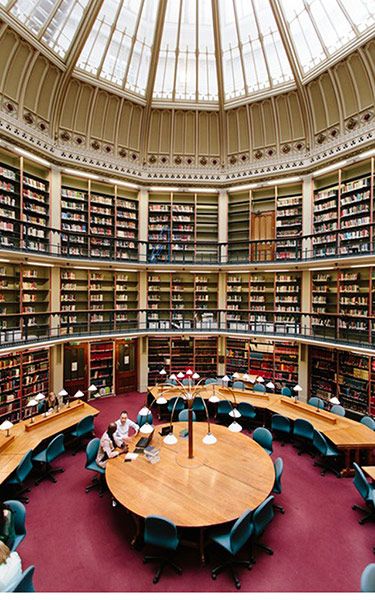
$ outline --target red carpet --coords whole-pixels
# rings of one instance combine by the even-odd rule
[[[209,566],[201,567],[196,552],[184,548],[176,560],[184,569],[181,577],[167,569],[156,587],[152,582],[154,565],[142,563],[143,552],[132,549],[129,542],[133,532],[132,519],[120,508],[112,509],[110,493],[106,493],[101,499],[95,491],[85,494],[85,487],[91,480],[91,474],[84,469],[85,455],[83,450],[74,457],[69,453],[56,462],[67,470],[58,476],[57,484],[46,481],[30,491],[30,502],[27,506],[27,535],[19,550],[25,568],[32,563],[36,567],[34,580],[36,591],[76,592],[234,592],[235,588],[228,573],[221,574],[215,582],[211,579],[209,567],[217,564],[222,557],[211,551]],[[240,569],[241,592],[348,592],[359,591],[360,575],[365,566],[375,559],[371,549],[375,543],[373,523],[358,525],[359,513],[352,511],[351,505],[360,501],[351,479],[338,479],[332,474],[321,477],[310,456],[298,456],[291,444],[284,447],[275,442],[273,457],[282,456],[284,460],[283,493],[275,499],[287,509],[284,515],[277,512],[264,537],[264,542],[274,549],[273,557],[258,551],[257,561],[252,570]],[[134,393],[111,399],[99,399],[94,403],[101,412],[96,419],[96,433],[100,435],[110,421],[118,417],[121,409],[128,409],[130,418],[134,418],[146,395]]]

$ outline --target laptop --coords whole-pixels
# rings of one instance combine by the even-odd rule
[[[154,434],[154,431],[152,431],[148,437],[144,437],[140,438],[136,444],[135,448],[143,449],[147,447],[151,442]]]
[[[167,425],[169,426],[166,426],[162,427],[161,431],[159,431],[159,435],[164,436],[169,435],[167,434],[173,433],[173,426]]]

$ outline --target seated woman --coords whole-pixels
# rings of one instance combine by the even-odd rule
[[[16,551],[11,553],[7,545],[0,541],[0,592],[4,591],[7,587],[15,583],[20,576],[22,572],[22,565],[20,557]]]
[[[128,451],[127,445],[121,444],[121,441],[115,438],[114,435],[117,429],[117,424],[113,422],[109,424],[107,429],[102,436],[100,440],[100,444],[96,460],[97,463],[100,467],[105,468],[108,460],[115,457]]]
[[[7,507],[2,503],[0,503],[0,541],[10,548],[12,547],[15,539],[15,525],[13,512]]]

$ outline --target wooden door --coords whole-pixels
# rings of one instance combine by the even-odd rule
[[[260,241],[256,244],[252,244],[251,259],[253,261],[269,261],[274,259],[275,253],[275,242],[262,242],[262,240],[272,240],[275,236],[275,211],[269,211],[256,214],[254,212],[251,217],[251,241]]]
[[[88,379],[88,343],[82,343],[78,344],[64,344],[64,387],[71,397],[79,390],[85,393],[85,398],[87,397]]]
[[[116,386],[116,394],[120,394],[137,390],[137,340],[127,340],[129,341],[118,340],[116,343],[116,368],[115,372]]]

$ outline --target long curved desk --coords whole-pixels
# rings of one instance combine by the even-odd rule
[[[367,457],[364,464],[373,465],[373,451],[375,447],[375,432],[364,425],[347,418],[336,415],[328,411],[314,407],[279,394],[273,394],[234,389],[228,392],[228,387],[208,385],[201,387],[200,395],[207,400],[214,392],[220,398],[238,402],[247,402],[258,408],[267,410],[271,413],[283,415],[292,420],[302,418],[307,420],[319,431],[325,434],[345,455],[345,466],[341,475],[352,475],[352,464],[353,460],[360,463],[360,451],[367,451]],[[168,399],[178,395],[178,388],[174,386],[169,387],[163,386],[148,387],[148,392],[155,398],[161,394]]]
[[[167,517],[180,527],[197,528],[200,532],[200,555],[204,562],[204,528],[235,520],[246,510],[256,508],[272,491],[275,476],[273,462],[266,452],[255,442],[247,436],[230,432],[227,428],[219,425],[212,425],[211,430],[217,438],[217,444],[209,446],[203,444],[202,439],[207,432],[207,423],[195,422],[193,427],[194,439],[194,459],[188,459],[187,438],[179,438],[179,432],[186,427],[187,423],[174,423],[174,433],[178,439],[178,444],[171,446],[166,445],[158,432],[161,426],[157,426],[152,443],[160,448],[160,462],[151,465],[142,454],[134,461],[125,463],[123,454],[107,462],[106,478],[109,489],[115,498],[133,514],[137,529],[134,544],[140,532],[141,520],[151,513]],[[131,448],[140,437],[138,434],[131,443]]]

